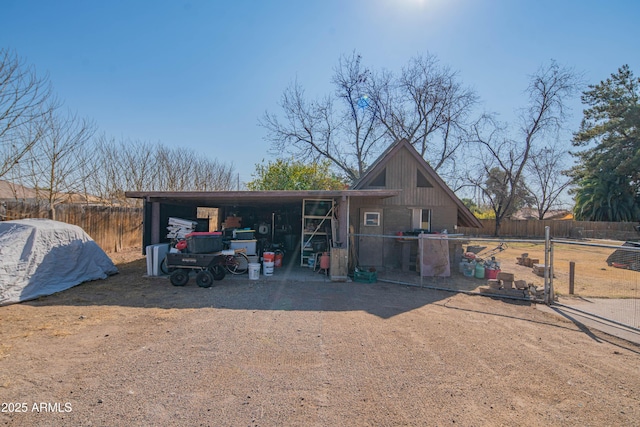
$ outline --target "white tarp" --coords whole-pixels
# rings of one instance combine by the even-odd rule
[[[437,235],[433,234],[419,234],[419,245],[420,271],[421,277],[450,277],[450,270],[449,251],[448,236],[444,234]]]
[[[26,219],[0,222],[0,305],[4,305],[33,299],[58,292],[87,281],[105,278],[109,275],[117,273],[117,269],[111,260],[90,236],[85,233],[80,227],[60,222],[44,219]]]

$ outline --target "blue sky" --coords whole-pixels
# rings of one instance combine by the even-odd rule
[[[285,88],[297,79],[311,98],[332,92],[330,78],[340,56],[356,51],[362,55],[366,66],[397,71],[417,54],[433,53],[444,64],[459,72],[461,82],[475,89],[482,101],[482,108],[509,120],[515,109],[524,106],[527,77],[552,59],[583,74],[586,83],[598,83],[626,63],[640,76],[640,0],[356,0],[186,1],[127,1],[3,0],[0,9],[0,46],[11,48],[40,73],[48,73],[58,95],[72,111],[94,120],[101,131],[116,138],[129,138],[191,148],[235,166],[241,181],[249,180],[257,162],[270,159],[264,130],[258,126],[258,119],[267,110],[278,113],[278,102]],[[579,98],[574,99],[571,127],[577,128],[582,113]]]

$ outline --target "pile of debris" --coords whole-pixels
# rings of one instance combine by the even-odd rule
[[[533,283],[527,283],[526,280],[515,280],[515,276],[513,273],[499,272],[497,275],[496,279],[489,279],[486,287],[484,286],[479,288],[481,293],[500,295],[504,295],[522,298],[542,299],[545,289],[536,287]]]
[[[545,274],[545,268],[544,264],[541,264],[539,259],[535,258],[530,258],[528,253],[523,253],[521,256],[516,258],[517,264],[532,268],[533,273],[543,278]]]
[[[523,253],[521,256],[516,258],[517,262],[517,264],[529,267],[533,267],[534,264],[539,264],[540,260],[536,258],[530,258],[528,253]]]
[[[608,257],[606,261],[608,265],[618,268],[634,270],[635,271],[640,271],[640,252],[626,249],[617,249]],[[640,248],[640,242],[632,241],[626,241],[621,247],[634,248]]]

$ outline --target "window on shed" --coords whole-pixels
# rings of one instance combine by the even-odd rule
[[[378,212],[365,212],[364,215],[364,225],[367,226],[380,226],[380,213]]]
[[[429,188],[434,186],[430,183],[430,182],[419,169],[416,170],[417,174],[417,180],[416,180],[418,189],[419,188]]]
[[[386,185],[386,168],[385,168],[370,182],[369,187],[385,187]]]

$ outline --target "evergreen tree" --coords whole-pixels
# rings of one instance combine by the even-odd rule
[[[582,102],[590,107],[585,110],[580,129],[574,136],[573,145],[580,147],[593,146],[574,154],[580,163],[569,172],[577,184],[576,195],[575,217],[579,220],[624,221],[640,221],[640,78],[635,78],[627,65],[623,65],[616,74],[596,85],[590,85],[588,90],[583,93]]]

